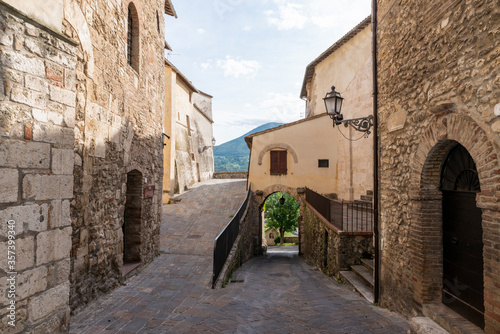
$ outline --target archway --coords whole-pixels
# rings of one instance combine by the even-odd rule
[[[261,194],[258,194],[257,201],[258,206],[259,210],[259,220],[260,232],[259,234],[262,238],[260,243],[264,249],[267,247],[266,238],[266,231],[265,227],[264,206],[267,199],[274,194],[278,194],[280,199],[282,194],[285,194],[288,199],[297,203],[299,208],[298,225],[297,238],[298,236],[298,250],[301,255],[301,238],[303,210],[304,198],[300,195],[296,189],[281,185],[273,185],[263,190]],[[275,230],[274,234],[274,238],[280,233]]]
[[[141,232],[142,220],[143,180],[142,173],[137,170],[131,170],[127,175],[127,184],[126,199],[124,217],[124,222],[122,226],[123,236],[123,259],[124,265],[138,263],[141,261],[140,251],[141,249]],[[128,272],[133,269],[128,268]]]

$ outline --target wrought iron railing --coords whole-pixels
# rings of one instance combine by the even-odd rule
[[[327,198],[319,194],[308,188],[306,188],[306,201],[314,207],[323,217],[329,221],[331,221],[331,208],[330,199]]]
[[[373,232],[373,206],[372,202],[358,201],[354,202],[350,202],[339,200],[332,200],[307,188],[306,189],[306,201],[321,215],[341,231],[348,232]]]
[[[244,201],[241,205],[237,212],[223,230],[216,238],[214,244],[213,274],[212,279],[212,286],[214,287],[218,278],[218,277],[222,270],[235,241],[239,233],[239,229],[240,221],[247,208],[250,196],[251,191],[251,187],[249,187],[246,197]]]

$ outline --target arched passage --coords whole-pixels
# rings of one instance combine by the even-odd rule
[[[276,193],[285,193],[295,200],[299,206],[298,228],[299,254],[301,254],[301,234],[302,226],[303,208],[304,200],[303,196],[298,193],[297,189],[281,185],[273,185],[263,190],[261,194],[257,197],[257,201],[259,206],[259,217],[260,235],[262,239],[260,244],[264,247],[266,246],[265,240],[266,234],[265,236],[264,216],[263,211],[265,203],[269,196]]]
[[[137,170],[133,170],[127,173],[127,187],[125,208],[124,217],[124,222],[122,226],[123,236],[123,263],[135,263],[141,261],[140,251],[141,249],[141,230],[142,224],[143,180],[142,173]]]

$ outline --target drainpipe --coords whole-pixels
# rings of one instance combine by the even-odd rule
[[[377,0],[372,0],[372,38],[373,86],[373,145],[374,163],[373,178],[374,182],[373,187],[374,215],[374,250],[375,254],[374,261],[374,303],[378,305],[380,302],[380,244],[379,221],[379,166],[378,143],[378,96],[377,65]]]

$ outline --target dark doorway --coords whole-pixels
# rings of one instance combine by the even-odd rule
[[[476,193],[480,191],[479,179],[475,163],[466,149],[459,144],[451,150],[446,159],[443,167],[441,181],[441,188],[443,195],[442,211],[443,215],[443,279],[442,302],[453,310],[478,326],[484,329],[484,302],[482,220],[482,211],[476,206]]]
[[[127,174],[127,187],[125,208],[124,217],[124,222],[122,226],[123,236],[123,263],[136,263],[140,262],[141,234],[142,202],[143,183],[142,178],[142,173],[136,170],[133,170]]]

